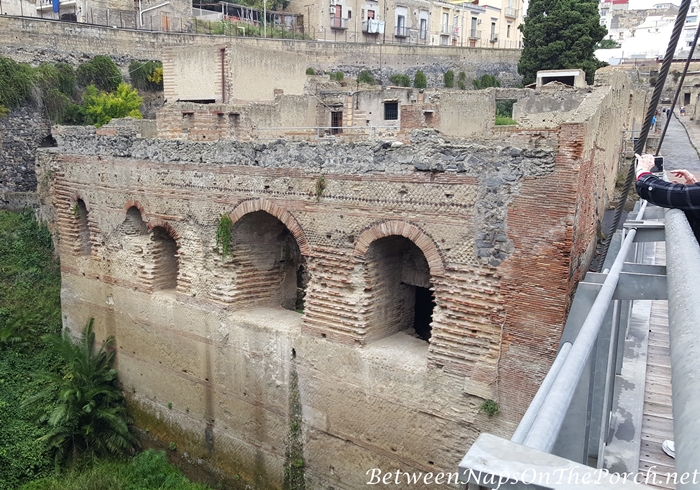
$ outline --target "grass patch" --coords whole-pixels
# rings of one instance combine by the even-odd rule
[[[510,117],[497,114],[495,120],[495,125],[517,125],[517,121],[513,119]]]
[[[55,468],[48,445],[37,440],[46,434],[46,428],[36,426],[35,421],[41,414],[50,412],[54,407],[51,403],[41,402],[24,407],[20,404],[32,395],[45,388],[45,383],[33,373],[51,373],[56,371],[58,359],[50,350],[44,348],[42,336],[46,334],[57,334],[61,329],[60,306],[60,276],[58,263],[53,254],[51,238],[47,229],[36,222],[32,213],[13,213],[0,211],[0,490],[16,489],[26,482],[49,474]]]
[[[183,476],[180,471],[169,463],[163,451],[147,450],[128,460],[116,461],[98,461],[91,465],[72,470],[64,474],[41,479],[22,486],[20,490],[84,490],[88,489],[111,490],[206,490],[211,488],[205,485],[193,483]]]

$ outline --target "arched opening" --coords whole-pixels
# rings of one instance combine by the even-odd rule
[[[149,232],[148,228],[142,217],[141,211],[136,206],[132,206],[127,210],[125,219],[122,225],[122,230],[125,235],[134,236],[147,235]]]
[[[78,242],[78,250],[81,255],[90,255],[92,250],[90,238],[90,233],[88,219],[88,212],[85,203],[82,199],[77,199],[73,209],[78,226],[78,232],[77,236]]]
[[[244,215],[233,225],[232,232],[231,250],[232,262],[236,270],[235,295],[236,301],[249,306],[279,306],[292,310],[303,311],[303,302],[308,275],[304,267],[304,260],[296,240],[284,223],[265,211],[256,211]]]
[[[432,316],[435,303],[431,287],[430,269],[424,253],[410,240],[402,236],[388,236],[372,242],[365,256],[367,288],[371,298],[371,306],[369,318],[368,342],[405,330],[426,341],[430,340]]]
[[[153,264],[153,290],[166,290],[175,289],[177,285],[177,281],[179,264],[177,243],[166,228],[161,226],[155,226],[151,232],[151,243],[150,252],[152,256]]]

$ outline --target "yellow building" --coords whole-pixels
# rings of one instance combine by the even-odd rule
[[[310,0],[306,3],[302,0],[291,1],[287,10],[304,16],[304,30],[313,39],[329,41],[366,43],[458,46],[496,48],[522,48],[522,36],[517,27],[522,21],[523,13],[522,6],[523,0],[476,0],[470,1],[444,0]]]

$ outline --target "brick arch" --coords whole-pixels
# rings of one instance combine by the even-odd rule
[[[294,237],[299,247],[300,252],[305,256],[311,256],[311,249],[301,227],[296,219],[290,213],[280,206],[271,201],[264,199],[251,199],[241,203],[228,215],[234,224],[244,216],[250,213],[260,211],[264,211],[278,219],[284,224]]]
[[[384,221],[367,228],[362,232],[355,245],[354,254],[357,257],[364,257],[370,246],[375,240],[391,236],[402,236],[412,241],[423,253],[427,261],[430,268],[430,272],[432,276],[442,276],[445,272],[445,268],[442,257],[433,239],[418,227],[410,223],[402,221]]]
[[[141,214],[142,219],[145,221],[146,212],[144,207],[138,201],[134,200],[128,200],[125,204],[123,208],[123,211],[125,215],[131,207],[136,207],[139,211]]]
[[[147,224],[148,228],[152,231],[155,227],[160,227],[164,228],[172,239],[175,240],[179,247],[179,240],[180,238],[177,232],[168,222],[164,220],[159,218],[154,218],[156,219],[150,220]]]

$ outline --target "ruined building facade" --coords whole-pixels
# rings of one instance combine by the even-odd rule
[[[144,137],[143,126],[120,120],[102,128],[53,128],[58,147],[37,152],[37,178],[45,215],[51,219],[61,256],[63,314],[66,327],[77,331],[93,316],[99,338],[115,335],[119,373],[140,428],[176,446],[197,464],[211,466],[260,488],[282,488],[287,468],[303,469],[307,488],[359,488],[367,482],[370,469],[453,473],[465,450],[482,429],[508,437],[517,424],[554,357],[572,292],[592,252],[598,222],[614,183],[621,132],[640,119],[646,94],[634,90],[625,74],[609,68],[599,73],[599,84],[574,96],[558,95],[572,105],[562,121],[543,120],[546,108],[523,96],[522,125],[501,129],[489,126],[470,139],[450,138],[432,128],[415,129],[400,145],[397,139],[286,141],[191,140]],[[489,399],[497,402],[501,412],[491,419],[478,408]],[[225,255],[221,238],[231,237]]]

